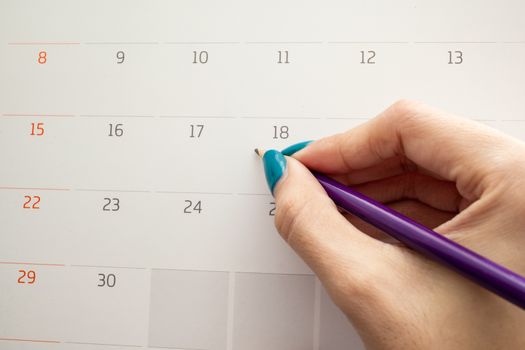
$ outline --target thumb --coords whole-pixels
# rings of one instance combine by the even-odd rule
[[[380,259],[384,261],[384,243],[376,240],[358,230],[340,213],[335,205],[315,178],[305,166],[293,158],[285,157],[278,151],[271,150],[266,152],[263,158],[268,183],[274,194],[276,205],[275,224],[280,234],[317,275],[327,287],[342,287],[341,282],[345,284],[344,288],[359,287],[360,281],[370,284],[370,270]],[[352,285],[347,285],[346,281]]]

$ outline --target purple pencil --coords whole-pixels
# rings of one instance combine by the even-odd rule
[[[383,231],[413,249],[447,266],[478,284],[525,310],[525,278],[496,263],[491,261],[401,214],[370,198],[322,174],[312,172],[337,206],[346,211],[360,218]]]

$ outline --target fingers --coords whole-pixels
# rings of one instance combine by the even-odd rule
[[[465,206],[465,200],[459,193],[456,188],[455,184],[449,181],[438,180],[432,177],[415,172],[411,172],[392,177],[355,186],[353,188],[362,193],[380,202],[385,203],[399,201],[405,199],[411,199],[416,200],[436,209],[456,213]]]
[[[366,262],[382,259],[381,250],[382,243],[364,234],[351,225],[340,213],[332,201],[318,182],[304,166],[293,158],[287,158],[287,170],[274,188],[276,207],[276,226],[281,235],[289,244],[318,275],[322,281],[328,284],[341,283],[341,273],[348,274],[345,280],[359,280],[358,276],[363,276],[368,268]]]
[[[329,174],[348,174],[357,170],[373,167],[391,158],[407,159],[418,167],[424,168],[449,181],[456,181],[465,192],[480,192],[479,181],[489,170],[510,157],[502,153],[500,144],[506,139],[502,134],[483,125],[470,120],[448,115],[418,103],[402,101],[393,105],[379,116],[364,124],[345,133],[339,134],[314,142],[294,156],[309,168]]]

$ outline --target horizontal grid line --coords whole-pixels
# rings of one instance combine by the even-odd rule
[[[255,119],[266,120],[264,119],[271,120],[317,120],[324,119],[321,117],[272,117],[254,116],[241,116],[240,119]]]
[[[155,193],[168,194],[190,194],[209,195],[232,195],[235,193],[227,192],[201,192],[181,191],[172,191],[163,190],[159,191],[154,191]]]
[[[288,44],[292,45],[299,44],[323,44],[323,41],[246,41],[245,44],[251,44],[272,45],[284,45]]]
[[[44,191],[71,191],[71,189],[63,188],[51,188],[31,187],[16,187],[4,186],[0,186],[0,190],[25,190]]]
[[[81,114],[83,115],[79,115],[79,117],[86,118],[153,118],[156,116],[152,115],[113,115],[107,114],[109,115],[101,114],[92,115],[90,114]]]
[[[178,347],[174,347],[160,346],[148,346],[149,349],[165,349],[182,350],[206,350],[208,349],[196,348]]]
[[[129,269],[142,270],[146,270],[149,268],[145,267],[139,267],[123,266],[119,266],[99,265],[93,265],[75,264],[71,264],[73,265],[68,265],[72,267],[91,268],[98,268],[117,269]]]
[[[253,274],[276,275],[282,275],[313,276],[313,274],[303,273],[270,272],[252,271],[239,271],[221,270],[199,269],[176,268],[162,267],[144,267],[99,265],[73,264],[69,265],[61,264],[56,264],[21,262],[0,262],[0,264],[11,265],[25,265],[42,266],[65,267],[95,268],[114,269],[122,269],[145,270],[151,269],[152,270],[167,270],[176,271],[199,272],[209,272],[228,273],[230,272],[238,274]]]
[[[350,117],[325,117],[325,119],[330,120],[368,120],[371,118],[363,117],[352,117],[348,116]]]
[[[272,196],[268,193],[235,193],[235,195],[246,196]]]
[[[73,191],[86,192],[107,192],[126,193],[150,193],[153,191],[147,190],[128,190],[108,189],[89,189],[82,188],[78,189],[73,189]]]
[[[232,116],[193,116],[175,115],[160,115],[159,118],[163,118],[182,119],[237,119],[240,117]]]
[[[144,42],[138,41],[136,42],[132,41],[128,42],[124,41],[120,42],[119,41],[111,42],[107,42],[101,41],[103,42],[86,42],[82,44],[89,45],[158,45],[159,43],[160,42],[150,41],[142,41]]]
[[[192,348],[180,347],[176,347],[158,346],[148,346],[149,349],[165,349],[182,350],[206,350],[208,349],[196,348]]]
[[[25,342],[44,343],[54,343],[56,344],[61,343],[60,341],[52,340],[31,339],[13,338],[6,338],[2,337],[1,336],[0,341],[10,341]]]
[[[249,271],[241,271],[219,270],[213,270],[201,269],[203,270],[195,269],[188,269],[168,268],[151,268],[151,270],[166,271],[172,271],[195,272],[210,272],[225,273],[246,274],[250,274],[271,275],[294,276],[315,276],[314,274],[304,273],[285,273],[271,272]]]
[[[495,41],[415,41],[414,44],[496,44],[499,42]]]
[[[240,44],[243,42],[237,41],[165,41],[167,42],[163,42],[163,44],[170,45],[209,45],[207,44],[214,45],[231,45]]]
[[[80,45],[80,42],[9,42],[8,45],[13,46],[31,46],[50,45],[62,45],[66,46],[71,45]]]
[[[7,117],[75,117],[75,115],[71,114],[25,114],[19,113],[21,114],[13,113],[3,113],[2,116]]]
[[[133,345],[119,344],[99,343],[83,342],[69,341],[65,341],[62,343],[69,344],[87,345],[102,346],[111,346],[118,347],[116,346],[123,347],[142,348],[146,347],[145,346],[139,345]]]
[[[54,188],[21,187],[0,186],[0,190],[21,190],[44,191],[65,191],[88,192],[93,192],[136,193],[146,193],[169,194],[175,194],[210,195],[224,195],[231,196],[229,195],[252,196],[268,196],[271,194],[263,193],[235,192],[217,192],[195,191],[187,191],[165,190],[134,190],[116,189],[74,188],[70,189]]]
[[[331,44],[409,44],[412,42],[408,41],[329,41],[326,43]]]
[[[18,262],[4,261],[0,261],[0,265],[25,265],[44,266],[64,267],[66,266],[65,264],[49,263],[45,263],[25,262]]]

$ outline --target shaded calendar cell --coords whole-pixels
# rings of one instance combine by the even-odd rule
[[[0,339],[38,340],[51,343],[60,341],[64,335],[64,327],[68,321],[67,319],[65,297],[68,292],[67,276],[64,266],[59,264],[54,265],[50,262],[35,264],[23,261],[11,261],[1,260],[0,265],[0,281],[2,286],[0,301],[0,325]],[[8,341],[0,340],[0,349],[7,345],[11,346],[16,341]]]
[[[140,346],[146,344],[149,297],[150,290],[149,288],[150,274],[148,270],[119,268],[78,266],[74,265],[68,269],[68,292],[65,300],[67,304],[68,320],[64,327],[64,341],[75,343],[94,343],[110,345],[123,345]]]
[[[350,322],[342,312],[332,301],[324,288],[321,286],[320,315],[320,350],[365,350],[364,346],[359,336],[352,326]]]
[[[217,350],[226,349],[227,325],[228,273],[220,272],[190,271],[160,270],[153,270],[151,281],[150,319],[149,334],[149,346],[156,347],[179,349],[196,349]]]
[[[30,341],[19,339],[9,339],[3,338],[5,339],[0,339],[0,347],[3,350],[62,350],[67,348],[63,344],[56,342],[40,342]]]
[[[313,349],[314,315],[314,287],[315,281],[314,276],[302,275],[284,275],[237,273],[235,280],[235,293],[233,343],[233,350],[247,349],[256,350],[262,349],[289,350],[300,350]]]

